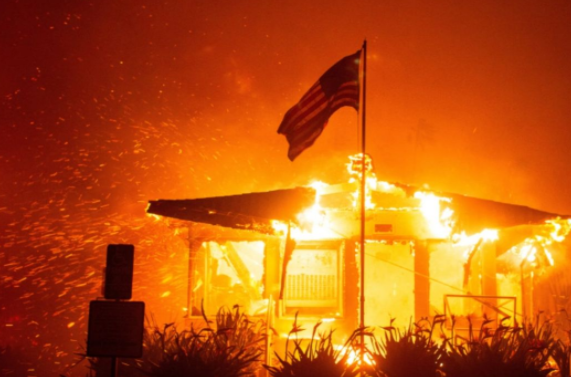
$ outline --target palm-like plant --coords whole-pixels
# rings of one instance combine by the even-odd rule
[[[384,337],[378,338],[370,334],[372,346],[370,352],[373,361],[372,365],[366,368],[367,375],[378,377],[435,377],[440,376],[439,366],[443,351],[443,347],[432,341],[435,327],[443,322],[443,316],[436,316],[433,322],[426,320],[409,325],[407,329],[399,330],[393,326],[393,319],[388,327],[381,327],[385,331]]]
[[[550,349],[552,358],[557,366],[558,372],[558,377],[571,377],[571,347],[568,343],[561,339],[556,339],[552,344]]]
[[[216,324],[215,328],[202,312],[208,326],[198,331],[193,328],[180,332],[173,328],[165,328],[164,332],[156,332],[154,344],[162,344],[162,356],[158,362],[153,362],[148,373],[151,377],[173,377],[194,376],[215,377],[220,376],[237,377],[254,376],[264,350],[265,326],[261,321],[253,322],[245,315],[239,312],[239,307],[235,306],[233,311],[223,308],[219,310],[216,316]]]
[[[120,367],[121,376],[130,377],[185,377],[189,376],[214,377],[226,376],[231,377],[241,377],[254,376],[261,365],[261,357],[264,353],[265,349],[266,330],[265,323],[261,320],[253,322],[235,306],[233,311],[226,308],[220,308],[216,316],[214,323],[208,319],[203,309],[202,315],[206,323],[206,328],[178,331],[172,323],[164,325],[162,329],[153,324],[149,324],[145,330],[143,344],[144,351],[142,359],[122,359]],[[110,365],[101,359],[91,358],[89,368],[93,373],[105,375],[110,372]]]
[[[545,377],[554,370],[547,367],[552,339],[550,326],[528,325],[513,328],[501,325],[493,332],[488,326],[491,320],[485,319],[478,334],[474,334],[471,324],[469,330],[469,338],[459,345],[455,345],[448,340],[448,350],[442,362],[442,369],[447,377],[478,377],[482,376],[499,377]]]
[[[359,374],[359,369],[358,365],[349,363],[350,354],[341,350],[336,350],[334,346],[332,338],[333,332],[332,330],[320,335],[316,338],[318,328],[321,324],[321,321],[314,326],[311,338],[304,347],[303,340],[297,339],[293,340],[293,351],[288,351],[288,344],[292,335],[304,330],[297,325],[297,314],[296,316],[293,327],[288,336],[286,344],[286,354],[283,359],[276,353],[279,364],[278,366],[263,365],[273,377],[314,377],[318,376],[337,377],[355,377]],[[350,341],[346,343],[345,347],[349,346]]]

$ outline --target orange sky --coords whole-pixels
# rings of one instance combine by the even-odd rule
[[[125,178],[137,182],[137,200],[207,196],[303,185],[314,177],[332,181],[343,179],[344,156],[359,150],[357,117],[352,109],[342,109],[316,144],[293,163],[286,158],[287,142],[275,132],[283,115],[327,68],[368,41],[367,144],[380,179],[408,183],[571,214],[571,200],[566,193],[571,177],[568,165],[571,73],[571,5],[568,1],[499,3],[494,1],[442,2],[429,5],[421,1],[357,1],[232,2],[205,1],[181,2],[137,2],[45,5],[31,8],[16,0],[2,4],[2,60],[7,67],[0,74],[4,134],[2,143],[3,196],[23,195],[18,180],[54,182],[50,175],[63,169],[62,158],[69,158],[74,168],[83,161],[81,186],[97,186],[108,193],[108,186],[116,181],[112,204],[125,200]],[[76,183],[77,175],[63,176],[57,186]],[[113,155],[123,157],[112,165]],[[415,140],[416,130],[421,129],[419,141]]]

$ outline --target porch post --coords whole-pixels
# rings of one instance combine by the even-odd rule
[[[429,269],[429,241],[416,241],[414,251],[415,251],[414,258],[414,293],[415,321],[419,321],[422,317],[428,317],[430,313],[429,308],[430,308],[429,299],[430,294]]]

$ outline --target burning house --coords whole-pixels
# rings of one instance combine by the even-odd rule
[[[360,239],[361,230],[358,203],[361,171],[356,156],[348,166],[351,179],[346,183],[330,185],[321,183],[306,187],[199,199],[150,201],[147,212],[152,215],[186,220],[188,225],[188,318],[199,316],[202,303],[208,313],[213,313],[221,306],[241,305],[250,315],[265,315],[279,332],[287,334],[295,317],[329,323],[341,332],[349,333],[358,326],[362,307],[366,326],[385,325],[393,318],[400,325],[437,314],[454,315],[459,321],[470,316],[473,321],[485,316],[513,323],[533,316],[539,311],[554,313],[567,308],[571,301],[571,279],[564,271],[571,220],[568,216],[545,212],[523,206],[507,204],[376,180],[370,164],[366,168],[364,237]],[[360,302],[360,281],[364,281],[364,306]],[[360,263],[361,243],[364,239],[364,263]]]

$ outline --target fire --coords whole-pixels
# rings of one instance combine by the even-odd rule
[[[484,242],[493,242],[499,240],[499,235],[498,230],[492,229],[485,229],[478,233],[469,236],[463,231],[458,234],[454,234],[452,237],[455,244],[459,246],[471,246],[477,244],[481,240]]]
[[[333,231],[329,223],[327,213],[324,208],[320,205],[320,198],[323,191],[328,185],[323,182],[317,181],[309,185],[316,190],[316,194],[314,204],[309,208],[297,215],[297,222],[299,226],[292,224],[289,225],[284,222],[276,220],[272,220],[272,226],[276,233],[286,235],[288,232],[288,226],[290,226],[290,235],[293,239],[300,240],[329,239],[336,239],[342,236]]]
[[[536,261],[537,255],[537,248],[533,245],[529,243],[525,243],[524,245],[520,247],[520,255],[523,261],[534,262]]]
[[[290,235],[295,240],[337,239],[343,237],[338,232],[334,231],[331,225],[328,211],[320,205],[320,198],[331,186],[323,182],[318,181],[308,185],[316,190],[315,202],[312,206],[298,215],[296,220],[299,225],[289,224],[275,220],[271,222],[275,233],[284,235],[288,234],[288,226]],[[452,232],[454,211],[448,206],[444,206],[443,203],[451,203],[451,199],[422,191],[418,191],[413,195],[419,202],[418,207],[408,208],[406,210],[419,210],[423,215],[432,234],[437,238],[449,238]],[[370,157],[365,155],[365,210],[371,210],[376,208],[373,198],[373,192],[387,193],[402,195],[406,195],[402,189],[390,183],[378,180],[372,168],[372,161]],[[353,198],[353,209],[356,211],[360,210],[360,198],[363,160],[362,154],[349,156],[350,161],[347,165],[347,169],[350,175],[349,183],[353,190],[351,194]]]
[[[429,224],[430,229],[436,237],[443,238],[447,238],[451,235],[452,229],[452,219],[453,211],[448,207],[441,209],[441,202],[451,203],[451,199],[437,196],[435,194],[418,191],[414,195],[414,197],[420,200],[420,210]]]
[[[449,239],[457,246],[473,246],[481,242],[496,242],[499,238],[499,232],[495,229],[485,229],[478,233],[469,235],[464,232],[454,233],[455,223],[452,199],[423,190],[415,191],[413,197],[419,202],[411,207],[403,208],[389,208],[384,210],[406,210],[419,211],[422,215],[433,238]],[[315,202],[312,206],[298,215],[296,219],[296,224],[289,224],[279,221],[273,221],[272,225],[276,233],[284,235],[289,233],[292,238],[298,240],[338,239],[344,236],[334,229],[335,214],[327,208],[321,207],[320,200],[323,195],[334,193],[336,188],[323,182],[315,182],[309,185],[316,190]],[[406,192],[401,188],[393,184],[378,180],[374,172],[371,158],[367,155],[363,157],[361,153],[349,156],[350,161],[346,166],[350,177],[348,186],[353,199],[353,211],[360,211],[361,181],[363,177],[363,167],[365,171],[365,210],[371,210],[377,208],[373,200],[373,192],[405,196]],[[571,219],[556,219],[547,220],[541,233],[526,239],[518,245],[512,247],[511,252],[518,254],[523,262],[537,263],[538,255],[550,265],[554,265],[554,260],[549,250],[548,246],[555,242],[562,242],[571,231]]]
[[[372,166],[372,160],[369,155],[365,155],[364,163],[365,163],[365,210],[375,209],[375,205],[372,200],[371,191],[377,189],[378,182]],[[355,183],[360,182],[363,176],[362,172],[363,160],[362,153],[349,156],[350,161],[347,165],[347,169],[351,177],[349,181],[351,183]],[[356,209],[360,208],[360,196],[361,190],[360,185],[357,185],[358,189],[353,194],[353,207]]]
[[[361,365],[364,363],[371,366],[375,365],[375,362],[370,353],[366,352],[363,354],[361,349],[359,347],[343,345],[334,346],[335,350],[339,352],[339,357],[343,358],[347,354],[346,364],[349,365],[358,364],[356,365]]]
[[[559,218],[555,219],[546,221],[546,224],[552,227],[550,234],[552,240],[557,242],[561,242],[564,240],[571,230],[571,219],[564,220]]]
[[[517,254],[521,259],[522,262],[528,262],[534,264],[539,262],[542,260],[551,266],[555,265],[555,261],[549,247],[555,242],[559,243],[564,241],[571,230],[571,219],[563,219],[558,218],[554,219],[546,220],[543,230],[537,234],[527,238],[518,245],[511,248],[510,252]]]
[[[163,219],[162,220],[161,216],[147,212],[145,212],[146,216],[153,219],[153,220],[158,221],[162,221]]]

